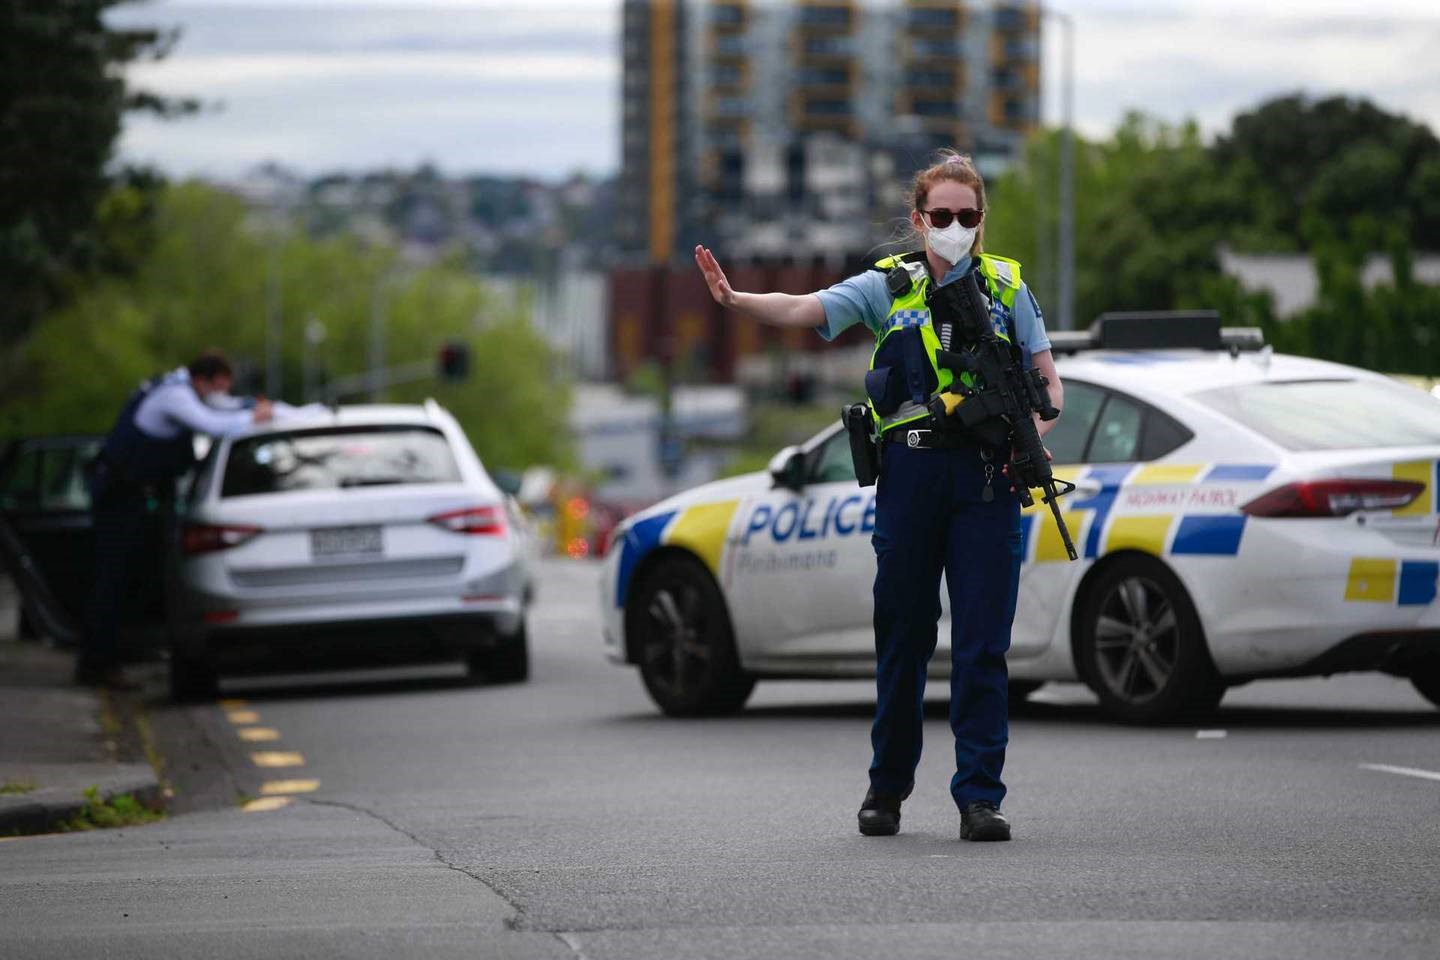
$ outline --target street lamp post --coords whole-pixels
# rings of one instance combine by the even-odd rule
[[[1052,10],[1052,15],[1058,19],[1063,28],[1062,45],[1062,127],[1060,143],[1059,176],[1058,258],[1059,262],[1059,327],[1063,330],[1075,329],[1074,304],[1074,212],[1074,19],[1068,14]]]
[[[371,403],[379,403],[384,389],[387,346],[386,329],[386,306],[384,299],[390,278],[390,274],[381,274],[376,281],[372,293],[372,298],[369,336],[369,398]]]
[[[1070,14],[1047,5],[1039,5],[1040,15],[1054,18],[1061,25],[1061,123],[1059,147],[1057,206],[1057,271],[1058,329],[1071,330],[1075,328],[1074,305],[1075,291],[1074,238],[1074,20]]]

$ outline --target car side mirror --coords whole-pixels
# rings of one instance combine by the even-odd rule
[[[776,485],[797,491],[803,487],[805,458],[800,448],[796,446],[787,446],[776,453],[769,462],[768,470]]]

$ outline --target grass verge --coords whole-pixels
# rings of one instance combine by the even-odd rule
[[[92,786],[84,791],[84,803],[78,815],[57,825],[61,831],[73,832],[141,825],[153,822],[163,818],[163,812],[149,808],[130,794],[121,794],[107,799],[100,796],[98,787]]]

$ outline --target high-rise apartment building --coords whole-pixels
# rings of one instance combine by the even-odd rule
[[[730,256],[846,258],[885,240],[887,222],[903,211],[903,182],[937,147],[954,146],[973,154],[987,173],[1013,158],[1039,115],[1039,6],[1033,2],[955,2],[951,0],[625,0],[620,245],[629,259],[662,262],[683,255],[694,242],[709,242]]]

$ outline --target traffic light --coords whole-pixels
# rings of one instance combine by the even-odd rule
[[[460,341],[448,341],[442,345],[439,353],[437,375],[442,381],[454,383],[463,381],[469,376],[469,345]]]

